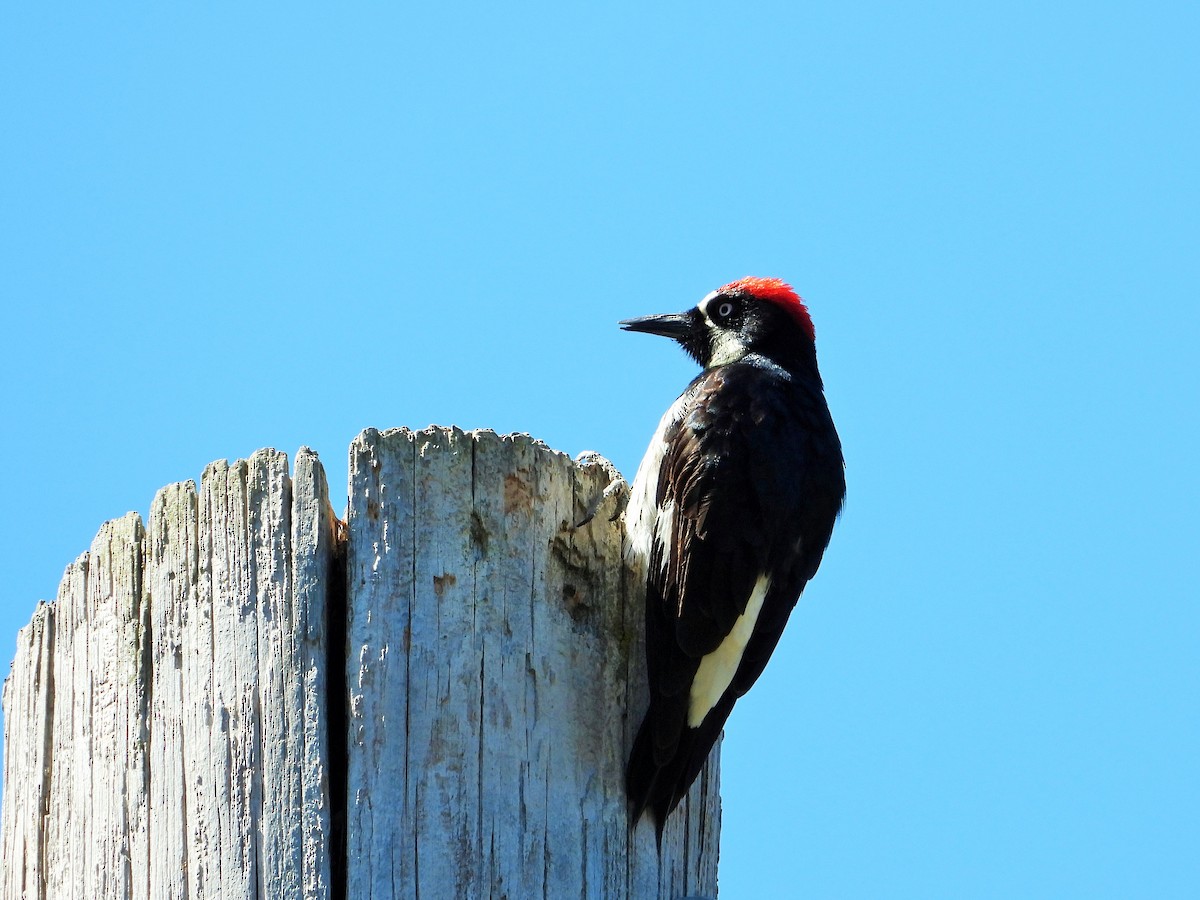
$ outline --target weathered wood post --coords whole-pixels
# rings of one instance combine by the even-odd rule
[[[293,475],[275,450],[207,468],[200,484],[171,485],[156,496],[145,532],[134,514],[104,525],[90,551],[68,568],[55,603],[40,605],[18,640],[18,653],[4,691],[5,732],[0,884],[5,898],[461,898],[715,898],[719,807],[715,756],[668,827],[660,854],[650,827],[628,828],[622,782],[623,761],[645,702],[639,588],[622,563],[621,490],[607,491],[616,473],[596,456],[572,460],[526,437],[431,429],[363,432],[351,446],[350,502],[345,526],[333,516],[321,465],[302,448]]]

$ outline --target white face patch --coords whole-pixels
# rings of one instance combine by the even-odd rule
[[[725,365],[738,361],[747,354],[748,349],[736,332],[720,328],[710,323],[708,328],[712,343],[712,350],[707,368]]]
[[[760,613],[764,599],[770,585],[770,578],[763,573],[755,583],[744,612],[739,616],[730,632],[716,649],[703,657],[690,689],[689,699],[688,726],[697,729],[708,714],[719,701],[729,687],[737,670]]]
[[[725,365],[738,361],[749,351],[736,332],[722,328],[715,324],[709,314],[708,307],[712,300],[718,296],[719,291],[713,291],[704,297],[697,306],[705,321],[712,347],[712,351],[707,368]]]

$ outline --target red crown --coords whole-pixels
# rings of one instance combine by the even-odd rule
[[[746,277],[725,285],[718,290],[722,292],[733,291],[742,291],[750,294],[758,299],[776,303],[792,315],[811,340],[815,340],[815,330],[807,308],[802,300],[793,288],[782,280],[777,278]]]

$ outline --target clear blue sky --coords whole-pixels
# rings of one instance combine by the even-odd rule
[[[0,17],[0,286],[4,299],[0,656],[10,658],[15,633],[106,518],[147,508],[157,488],[263,446],[313,446],[340,487],[348,443],[361,428],[435,423],[529,432],[572,454],[595,448],[631,475],[659,416],[692,374],[691,364],[665,341],[618,332],[618,318],[685,309],[715,286],[748,273],[788,278],[810,302],[830,401],[848,454],[849,502],[829,552],[762,681],[731,717],[724,750],[723,898],[1200,897],[1200,365],[1200,158],[1196,4],[886,3],[552,4],[326,8],[217,4],[180,12],[161,4],[9,5]]]

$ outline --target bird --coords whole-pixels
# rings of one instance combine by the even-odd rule
[[[804,588],[819,567],[846,496],[843,449],[827,403],[817,364],[813,323],[805,303],[791,286],[779,278],[745,277],[714,290],[687,312],[630,318],[619,323],[624,330],[673,338],[703,369],[663,415],[631,486],[625,513],[628,562],[645,580],[646,662],[650,701],[633,743],[625,773],[632,825],[649,811],[653,818],[660,847],[666,821],[700,772],[733,707],[761,675]]]

